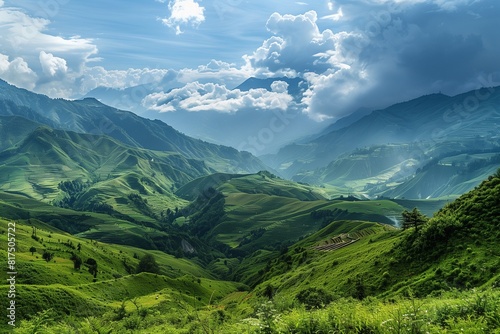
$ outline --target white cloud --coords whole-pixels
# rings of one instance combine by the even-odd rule
[[[82,74],[88,62],[93,60],[92,56],[97,53],[97,48],[90,39],[81,38],[77,36],[68,38],[52,35],[46,32],[50,23],[47,19],[31,17],[20,9],[13,7],[0,7],[0,42],[2,53],[8,54],[10,59],[14,59],[10,66],[10,70],[0,75],[5,79],[10,82],[53,97],[70,97],[78,90],[75,83]],[[23,74],[23,78],[12,78],[13,70]]]
[[[175,1],[170,1],[168,7],[170,11],[170,15],[168,18],[162,19],[163,24],[167,25],[168,27],[175,28],[177,34],[182,34],[181,26],[190,24],[196,27],[200,25],[205,20],[204,11],[206,9],[193,0],[173,0]]]
[[[275,85],[276,91],[268,91],[265,89],[252,89],[248,91],[234,90],[227,89],[226,86],[212,83],[202,84],[198,82],[194,82],[188,84],[181,88],[171,90],[170,92],[155,93],[148,96],[143,100],[143,104],[147,109],[163,112],[171,112],[180,109],[192,112],[207,111],[213,111],[229,113],[248,108],[267,110],[277,109],[286,110],[293,99],[287,92],[283,90],[284,85],[279,83]]]
[[[335,21],[339,21],[344,15],[342,9],[343,8],[339,8],[335,14],[332,14],[321,17],[321,19],[327,19]]]
[[[83,94],[97,87],[105,87],[121,89],[132,87],[143,84],[160,83],[166,75],[173,71],[171,71],[164,69],[151,69],[147,68],[141,69],[135,69],[131,68],[126,70],[107,70],[99,65],[85,69],[81,79],[82,88],[81,89]]]
[[[197,81],[201,83],[207,83],[209,82],[223,84],[230,87],[235,87],[245,80],[254,75],[254,71],[249,67],[238,67],[234,64],[212,59],[207,65],[201,65],[194,69],[186,68],[179,70],[177,79],[179,82],[186,83]]]
[[[9,61],[9,56],[0,53],[0,77],[9,83],[22,88],[29,89],[33,89],[37,80],[37,76],[35,72],[29,68],[29,66],[25,60],[19,57],[15,58],[13,61]]]
[[[288,82],[276,80],[278,81],[273,81],[271,84],[271,88],[272,92],[281,93],[287,93],[289,84],[287,83]]]
[[[276,73],[291,73],[298,75],[308,72],[322,73],[332,68],[332,54],[338,53],[337,49],[341,47],[342,41],[351,38],[356,38],[359,34],[351,32],[341,32],[334,34],[331,29],[319,30],[317,23],[318,18],[316,11],[309,11],[304,14],[296,15],[284,15],[273,13],[267,22],[267,29],[275,35],[268,39],[251,55],[244,56],[248,66],[252,68],[257,74],[265,76],[276,76]]]
[[[66,61],[67,60],[57,57],[50,53],[46,53],[45,51],[41,51],[39,55],[39,60],[44,74],[49,77],[59,77],[63,76],[67,73],[68,69]]]
[[[365,85],[367,73],[363,65],[359,63],[359,58],[368,43],[362,33],[342,31],[335,33],[329,29],[321,31],[317,24],[318,17],[315,11],[311,11],[298,15],[284,15],[273,13],[267,22],[267,29],[275,35],[268,39],[252,54],[244,57],[248,65],[260,76],[276,76],[276,73],[282,73],[287,71],[295,76],[303,77],[308,82],[309,86],[302,100],[305,112],[312,118],[318,120],[329,118],[334,114],[339,117],[344,111],[340,109],[346,106],[355,92]]]

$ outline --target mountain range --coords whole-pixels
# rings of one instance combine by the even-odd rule
[[[446,185],[449,178],[458,173],[465,173],[468,164],[473,167],[472,160],[483,161],[481,167],[490,166],[480,173],[479,179],[484,178],[498,165],[496,156],[500,153],[499,144],[500,111],[498,106],[500,99],[500,87],[472,91],[452,97],[441,94],[433,94],[397,104],[381,110],[377,110],[356,119],[351,116],[340,121],[310,140],[284,146],[277,154],[262,156],[261,159],[283,176],[299,181],[315,184],[330,184],[336,186],[346,186],[353,192],[364,193],[372,196],[380,195],[420,197],[458,195],[465,189],[471,189],[472,183],[456,191]],[[394,190],[420,172],[428,170],[430,166],[444,166],[448,164],[439,160],[444,158],[454,160],[453,167],[433,180],[425,191],[411,190],[411,185],[406,185],[406,190]],[[475,173],[461,178],[464,182],[473,179],[479,182]],[[453,182],[459,182],[456,178]]]
[[[100,135],[107,135],[127,145],[148,149],[175,152],[182,154],[187,158],[204,160],[209,166],[221,171],[229,172],[246,171],[258,171],[266,167],[257,159],[246,152],[239,152],[234,148],[213,144],[186,136],[165,123],[158,120],[151,120],[140,117],[133,113],[113,108],[103,104],[92,98],[74,101],[58,99],[51,99],[43,95],[35,94],[23,89],[17,88],[8,84],[4,81],[0,81],[0,100],[3,105],[0,109],[0,116],[21,116],[33,121],[57,129]]]

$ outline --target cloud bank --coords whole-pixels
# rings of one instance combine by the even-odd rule
[[[165,94],[164,92],[151,94],[143,100],[143,105],[149,109],[161,112],[172,112],[181,109],[191,112],[210,111],[215,111],[227,113],[233,113],[239,110],[250,108],[264,110],[286,110],[294,98],[287,93],[288,83],[281,81],[273,82],[273,90],[269,91],[265,89],[251,89],[248,91],[242,91],[238,89],[230,90],[223,85],[210,83],[204,84],[197,82],[190,83],[181,88],[173,89]]]

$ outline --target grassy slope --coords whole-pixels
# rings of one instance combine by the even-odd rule
[[[112,206],[114,210],[138,220],[153,220],[127,199],[128,194],[138,193],[147,200],[151,211],[158,212],[168,207],[180,206],[187,203],[172,194],[172,190],[193,179],[210,171],[202,162],[185,158],[179,154],[153,151],[128,147],[106,137],[53,130],[46,128],[38,128],[15,147],[0,154],[0,178],[1,190],[18,193],[47,202],[61,199],[63,193],[58,187],[59,182],[79,179],[84,182],[89,181],[93,184],[73,203],[74,207],[83,207],[91,198]]]
[[[491,177],[474,190],[444,207],[422,228],[417,231],[413,229],[402,231],[371,223],[350,221],[333,223],[289,248],[287,252],[262,259],[268,261],[264,269],[251,263],[250,258],[246,261],[254,267],[254,276],[264,275],[268,280],[255,289],[262,292],[266,285],[271,285],[283,296],[290,296],[307,287],[321,287],[340,296],[354,296],[357,292],[357,284],[361,284],[366,295],[392,296],[412,290],[415,295],[423,296],[435,291],[444,291],[456,288],[490,287],[500,280],[498,244],[498,218],[500,214],[498,203],[500,196],[500,174],[495,177]],[[330,243],[331,238],[343,233],[353,233],[358,230],[367,232],[358,242],[335,251],[325,252],[310,249],[314,245]]]
[[[208,232],[207,237],[212,238],[229,246],[247,252],[252,252],[261,248],[279,247],[280,243],[294,241],[305,235],[313,233],[321,227],[322,221],[311,217],[311,212],[317,210],[331,210],[338,209],[347,210],[350,219],[360,219],[391,223],[387,216],[398,215],[405,208],[395,203],[387,200],[373,201],[361,201],[355,202],[339,200],[328,201],[321,195],[323,190],[278,178],[266,172],[247,175],[226,175],[222,174],[200,178],[189,183],[180,189],[177,194],[193,198],[194,194],[205,195],[210,195],[210,188],[214,187],[225,195],[224,217],[221,222]],[[252,234],[260,229],[264,230],[262,234],[252,238]],[[243,245],[239,244],[246,238],[252,240]]]
[[[236,284],[222,281],[215,281],[209,272],[192,262],[184,259],[178,259],[162,252],[147,252],[141,249],[126,246],[114,245],[78,238],[32,219],[33,223],[38,226],[37,230],[38,242],[31,237],[33,227],[22,223],[16,223],[16,267],[18,274],[16,278],[16,287],[19,293],[16,298],[18,319],[22,319],[52,305],[59,316],[69,312],[75,315],[96,315],[106,309],[119,305],[122,301],[137,298],[142,302],[153,305],[169,299],[179,298],[190,301],[194,296],[199,297],[201,303],[208,303],[211,297],[219,299],[236,289]],[[141,257],[148,253],[153,254],[160,267],[161,275],[146,274],[130,275],[130,268],[135,269]],[[73,263],[69,259],[73,251],[85,261],[88,257],[95,259],[98,264],[97,282],[93,282],[93,276],[83,267],[79,270],[73,269]],[[6,238],[8,220],[0,219],[0,235]],[[54,258],[48,263],[40,256],[46,250],[55,254]],[[8,258],[4,247],[0,252],[1,258]],[[81,251],[74,250],[69,244],[76,246],[81,243]],[[28,251],[33,245],[36,249],[33,255]],[[7,290],[5,285],[0,288],[4,295]],[[163,296],[157,300],[153,297],[159,294]]]
[[[500,195],[500,174],[443,208],[428,224],[418,230],[400,231],[386,225],[362,221],[340,221],[334,222],[280,252],[259,250],[241,264],[237,274],[252,285],[260,275],[266,280],[250,292],[235,292],[236,285],[202,278],[200,282],[192,275],[172,277],[148,275],[132,276],[66,287],[55,285],[39,294],[65,299],[60,305],[64,311],[70,296],[83,303],[91,303],[87,310],[119,306],[121,298],[136,298],[140,304],[150,308],[146,316],[132,326],[130,322],[138,317],[131,302],[126,305],[128,316],[119,322],[106,315],[99,321],[98,326],[112,325],[118,328],[135,328],[138,333],[187,332],[200,333],[213,331],[223,333],[246,332],[269,328],[269,332],[316,332],[320,331],[393,333],[402,328],[410,328],[412,332],[450,332],[493,333],[500,328],[500,297],[493,289],[500,280],[498,269],[498,199]],[[308,311],[299,305],[295,297],[300,292],[309,288],[320,288],[334,296],[335,301],[325,309]],[[334,251],[325,252],[312,248],[319,245],[331,244],[346,235],[360,240]],[[366,205],[374,211],[390,208],[396,204],[388,200],[381,203],[351,202],[350,209]],[[274,289],[274,299],[266,303],[263,296],[269,285]],[[478,287],[487,292],[456,292],[454,288],[462,289]],[[103,295],[101,305],[92,299],[85,300],[85,295]],[[360,302],[350,297],[363,297],[368,295],[377,296]],[[410,295],[410,289],[414,295],[428,297],[417,299],[400,297]],[[199,304],[190,296],[200,297]],[[46,269],[59,264],[49,263]],[[343,204],[337,200],[329,205]],[[61,327],[53,327],[54,334]],[[38,288],[32,285],[27,291]],[[98,321],[90,318],[85,321]]]

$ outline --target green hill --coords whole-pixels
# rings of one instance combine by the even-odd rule
[[[362,289],[364,296],[373,295],[391,296],[412,290],[415,295],[424,296],[441,291],[482,287],[489,287],[500,279],[498,245],[498,226],[500,214],[498,203],[500,196],[500,173],[498,172],[475,189],[450,203],[440,210],[421,228],[402,231],[371,223],[351,221],[337,221],[288,248],[277,257],[267,259],[266,267],[260,267],[259,275],[268,279],[259,289],[270,283],[281,295],[295,295],[299,290],[309,287],[322,287],[336,295],[356,297],[357,289]],[[358,239],[355,243],[340,247],[343,242],[347,242]]]
[[[29,319],[41,311],[51,309],[54,321],[70,315],[75,317],[96,316],[118,309],[123,301],[127,301],[127,312],[135,308],[133,304],[151,307],[164,304],[169,305],[184,302],[191,304],[195,300],[202,305],[219,299],[236,290],[240,285],[231,282],[215,281],[213,275],[198,265],[186,259],[179,259],[162,252],[145,250],[128,246],[114,245],[76,237],[32,219],[32,225],[15,222],[16,248],[16,298],[16,309],[17,325],[24,319]],[[136,273],[138,262],[147,254],[153,255],[159,266],[159,274]],[[90,274],[86,263],[89,257],[97,262],[97,275]],[[6,237],[8,225],[13,221],[0,219],[0,234]],[[75,255],[82,260],[81,269],[75,269],[75,262],[70,259]],[[50,261],[43,260],[42,255],[47,252],[54,255]],[[2,294],[7,295],[8,286],[4,285],[0,288]],[[7,258],[7,249],[3,248],[0,253],[3,258]],[[1,307],[7,307],[8,300],[4,297]]]
[[[186,158],[178,153],[153,151],[126,146],[108,137],[57,130],[44,127],[38,127],[21,141],[18,135],[18,128],[7,129],[1,134],[16,145],[0,153],[0,190],[23,195],[49,203],[80,210],[108,213],[117,212],[136,220],[152,221],[159,217],[160,211],[186,203],[172,194],[174,190],[184,184],[211,171],[202,161]],[[13,118],[0,117],[0,124],[9,124]]]
[[[279,178],[267,172],[261,172],[256,174],[246,175],[233,175],[219,174],[194,180],[180,189],[176,194],[191,199],[198,196],[182,213],[187,218],[182,224],[183,229],[205,240],[224,252],[227,256],[241,258],[259,249],[276,250],[301,238],[305,235],[316,232],[320,227],[333,220],[352,219],[369,220],[394,225],[393,217],[405,209],[398,204],[389,200],[371,201],[353,201],[347,198],[343,199],[328,200],[322,196],[323,190]]]

